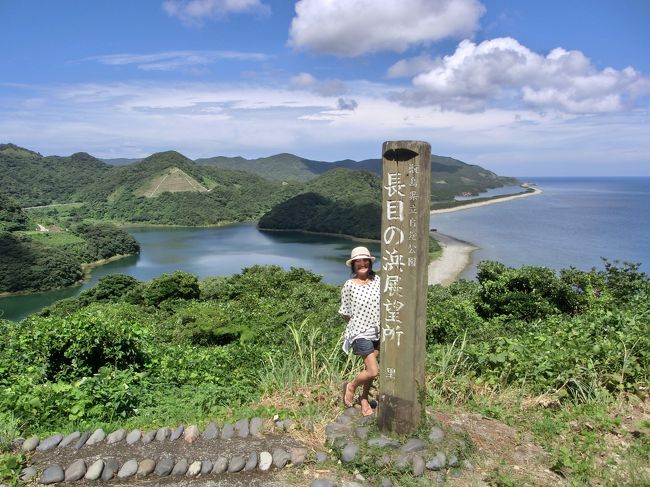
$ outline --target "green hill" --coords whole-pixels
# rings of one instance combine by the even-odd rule
[[[262,229],[289,229],[348,235],[366,238],[379,239],[381,225],[381,182],[379,177],[369,172],[340,168],[329,171],[313,179],[306,184],[302,193],[276,206],[259,220],[258,226]]]
[[[110,166],[86,153],[77,153],[67,157],[51,156],[44,157],[40,154],[17,146],[13,144],[0,144],[0,186],[6,194],[14,199],[23,207],[75,201],[78,190],[104,176],[109,170]]]
[[[202,165],[210,165],[221,168],[247,171],[275,181],[296,182],[305,182],[326,171],[335,167],[326,162],[313,161],[288,153],[283,153],[272,156],[250,160],[240,157],[229,157],[219,156],[210,158],[198,159],[195,162]]]
[[[278,203],[296,194],[294,186],[268,180],[249,172],[231,170],[197,164],[178,152],[170,151],[155,154],[139,162],[126,166],[112,168],[103,178],[84,188],[80,196],[87,204],[77,212],[79,217],[133,223],[145,223],[187,225],[208,225],[255,220]]]
[[[216,157],[204,159],[197,159],[195,163],[233,169],[238,169],[254,173],[266,178],[282,181],[304,182],[309,181],[333,169],[341,168],[365,171],[381,176],[382,166],[382,159],[371,159],[356,161],[348,159],[334,162],[325,162],[306,159],[290,154],[284,153],[269,157],[250,160],[240,157]],[[455,196],[463,194],[477,194],[491,188],[519,184],[515,178],[503,177],[476,165],[469,164],[453,158],[433,155],[431,165],[432,201],[436,202],[453,200]]]

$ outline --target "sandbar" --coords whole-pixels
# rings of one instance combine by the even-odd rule
[[[463,241],[436,231],[432,231],[430,235],[439,242],[442,249],[442,253],[440,257],[430,263],[428,269],[428,284],[431,285],[439,284],[444,286],[448,285],[457,280],[460,275],[471,263],[471,256],[474,251],[479,249],[479,247],[469,242]],[[536,187],[531,187],[534,191],[525,193],[468,204],[451,208],[434,210],[429,213],[433,214],[444,213],[469,209],[512,200],[520,198],[542,194],[542,190]],[[523,187],[530,187],[524,184]]]
[[[515,195],[496,198],[492,199],[463,205],[449,208],[431,210],[430,214],[437,214],[458,211],[504,202],[510,201],[521,198],[543,194],[543,192],[540,188],[527,185],[522,183],[522,187],[532,189],[533,191],[524,193],[520,193]]]
[[[453,283],[471,262],[471,253],[480,248],[472,244],[438,232],[434,231],[430,235],[439,242],[442,249],[442,253],[440,257],[429,264],[428,271],[428,285],[432,285],[439,284],[445,286]]]

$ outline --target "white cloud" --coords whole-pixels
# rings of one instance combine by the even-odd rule
[[[293,76],[290,80],[290,86],[297,88],[303,88],[310,87],[316,84],[316,80],[315,77],[308,73],[303,73]]]
[[[609,68],[598,71],[581,51],[568,51],[561,48],[554,49],[546,56],[535,53],[512,38],[497,38],[476,44],[468,40],[462,41],[453,54],[435,60],[434,66],[413,78],[414,89],[401,94],[401,99],[407,103],[424,103],[436,105],[446,109],[471,111],[482,110],[489,106],[519,106],[523,104],[540,109],[549,109],[572,113],[602,113],[619,111],[630,107],[635,97],[650,91],[650,80],[630,67],[620,70]],[[407,71],[402,67],[395,65],[390,69]]]
[[[479,19],[485,8],[476,0],[299,0],[295,7],[296,15],[292,21],[290,32],[289,44],[297,49],[344,56],[355,56],[378,51],[391,51],[402,52],[413,45],[426,44],[450,37],[469,37],[477,28]]]
[[[392,86],[349,81],[347,96],[325,98],[309,90],[284,89],[272,86],[190,82],[183,83],[135,82],[22,87],[0,91],[0,132],[6,142],[12,142],[42,153],[62,155],[85,151],[99,157],[141,157],[163,150],[174,149],[192,158],[220,155],[239,155],[250,158],[286,152],[317,160],[362,159],[380,156],[382,142],[386,140],[424,140],[430,142],[434,153],[459,158],[505,175],[576,174],[602,174],[648,174],[647,157],[650,153],[649,120],[647,110],[610,114],[580,115],[525,109],[488,108],[480,114],[446,110],[428,105],[408,106],[392,101],[385,96]],[[34,100],[38,100],[38,110],[33,109]]]
[[[206,19],[215,19],[221,18],[230,13],[247,13],[251,12],[255,13],[266,14],[270,13],[270,8],[259,0],[167,0],[163,2],[163,9],[171,16],[177,17],[187,24],[200,24]]]
[[[165,52],[146,54],[118,54],[89,57],[84,60],[93,61],[108,65],[128,65],[135,64],[140,69],[148,71],[170,71],[213,64],[221,60],[264,61],[270,57],[261,53],[230,51],[169,51]]]
[[[387,77],[392,78],[409,77],[417,75],[435,67],[436,61],[428,55],[421,55],[413,58],[401,60],[391,66],[387,72]]]
[[[312,75],[304,72],[292,77],[289,81],[289,86],[293,89],[305,89],[322,96],[327,97],[338,96],[347,93],[347,87],[343,81],[336,79],[319,80]]]

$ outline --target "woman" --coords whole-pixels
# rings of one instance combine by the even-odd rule
[[[350,259],[346,261],[346,266],[351,267],[352,277],[345,282],[341,291],[341,303],[339,312],[347,322],[344,338],[343,349],[347,354],[351,345],[354,354],[363,358],[364,368],[355,378],[352,382],[343,384],[343,400],[346,407],[352,407],[357,388],[362,385],[362,392],[360,399],[362,413],[365,417],[374,413],[368,401],[368,395],[373,382],[379,373],[378,359],[379,355],[380,321],[380,279],[372,269],[372,264],[375,260],[366,247],[357,247],[352,250]]]

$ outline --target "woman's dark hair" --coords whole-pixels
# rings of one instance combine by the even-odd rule
[[[351,262],[351,275],[352,277],[356,276],[355,265],[356,260],[368,260],[369,262],[369,270],[368,274],[370,279],[374,279],[374,278],[376,274],[373,269],[372,267],[373,263],[371,259],[355,259],[355,260]]]

